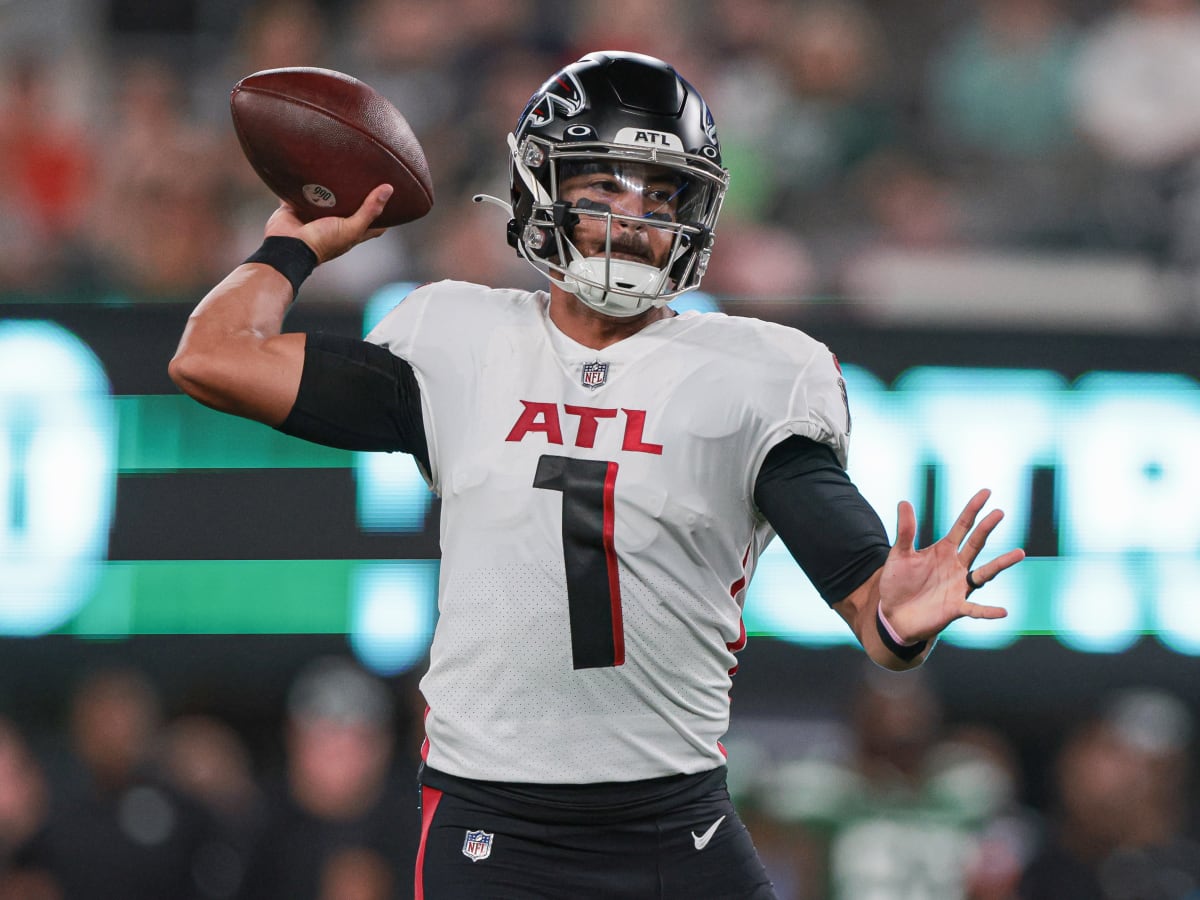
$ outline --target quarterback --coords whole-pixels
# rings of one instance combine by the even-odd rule
[[[286,312],[307,272],[379,233],[370,226],[392,190],[381,184],[353,216],[301,223],[286,203],[269,218],[263,247],[210,292],[191,316],[170,371],[177,385],[200,402],[333,447],[409,452],[442,502],[439,618],[421,688],[428,706],[421,783],[423,833],[415,881],[417,898],[771,898],[774,890],[725,789],[722,737],[728,725],[731,678],[746,640],[741,605],[758,557],[776,535],[877,664],[897,671],[921,664],[941,631],[959,617],[998,618],[1006,611],[969,600],[969,594],[1024,557],[1019,548],[974,566],[1002,512],[982,514],[989,492],[975,494],[945,538],[917,551],[914,508],[900,504],[895,545],[845,472],[851,423],[844,383],[831,350],[798,330],[749,318],[673,311],[669,301],[701,284],[728,182],[712,114],[698,92],[663,61],[631,53],[592,53],[553,75],[535,92],[509,138],[511,196],[503,201],[511,246],[547,276],[547,291],[526,292],[444,280],[412,291],[365,340],[281,331]]]

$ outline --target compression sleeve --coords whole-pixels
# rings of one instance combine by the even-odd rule
[[[306,336],[304,364],[297,398],[288,416],[278,427],[281,432],[324,445],[343,449],[369,451],[402,451],[412,454],[425,473],[430,472],[427,442],[422,415],[420,389],[410,364],[379,346],[363,341],[335,335],[315,333]]]
[[[792,436],[778,443],[766,456],[755,483],[754,501],[822,597],[830,605],[840,601],[866,581],[885,561],[891,546],[881,520],[850,479],[829,446],[801,436]]]

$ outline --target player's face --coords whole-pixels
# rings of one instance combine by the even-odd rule
[[[595,170],[569,176],[560,182],[559,197],[568,201],[580,212],[579,221],[572,234],[573,243],[586,257],[604,253],[607,238],[609,217],[604,213],[612,212],[611,245],[613,258],[630,260],[660,267],[665,263],[674,237],[670,231],[653,226],[655,222],[675,222],[681,188],[679,175],[665,168],[639,163],[594,166]]]

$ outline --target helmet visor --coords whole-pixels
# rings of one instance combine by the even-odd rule
[[[597,147],[561,145],[551,150],[553,196],[555,200],[585,198],[589,203],[609,207],[613,215],[708,228],[714,226],[725,184],[725,172],[680,154],[636,150],[604,145],[600,153]]]
[[[577,209],[610,212],[615,216],[665,223],[702,222],[707,203],[703,183],[674,168],[646,163],[604,159],[566,160],[558,166],[557,197],[568,201]]]

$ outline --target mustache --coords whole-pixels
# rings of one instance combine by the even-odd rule
[[[620,234],[613,234],[611,242],[611,253],[621,253],[637,257],[649,263],[655,262],[650,246],[649,238],[644,234],[625,232]]]

